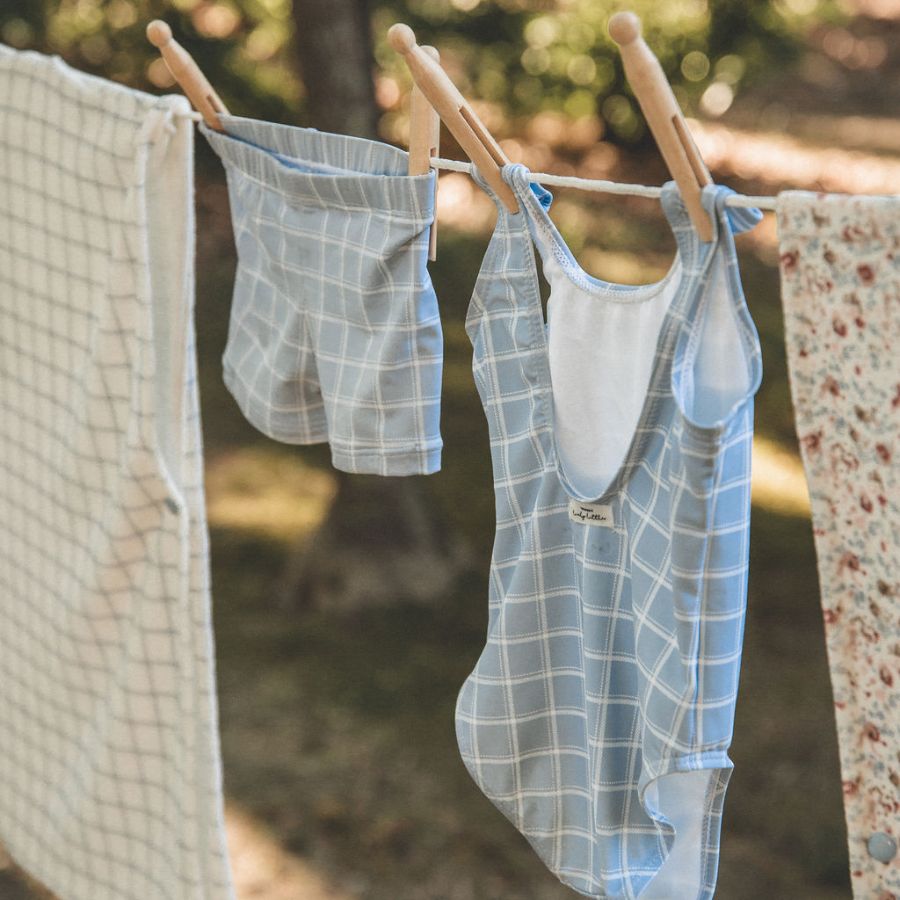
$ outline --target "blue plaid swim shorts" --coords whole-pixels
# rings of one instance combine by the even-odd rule
[[[439,426],[443,347],[437,302],[427,269],[428,237],[434,213],[434,173],[409,177],[405,152],[380,142],[222,115],[225,133],[202,131],[226,167],[238,263],[224,364],[224,380],[249,422],[272,439],[295,444],[330,443],[334,467],[348,472],[387,475],[429,474],[440,469],[441,440]]]

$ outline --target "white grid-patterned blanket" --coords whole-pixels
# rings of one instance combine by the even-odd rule
[[[0,47],[0,711],[0,837],[18,862],[65,900],[214,900],[233,896],[224,843],[209,604],[208,556],[193,334],[192,131],[183,97],[156,98],[75,72],[59,60]]]

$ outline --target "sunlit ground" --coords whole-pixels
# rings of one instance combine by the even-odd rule
[[[287,851],[276,836],[266,824],[232,802],[226,809],[228,843],[237,894],[240,900],[332,900],[355,900],[355,896],[336,887],[304,859]]]
[[[266,446],[241,451],[213,461],[207,468],[208,519],[211,527],[243,530],[290,543],[301,540],[313,532],[326,515],[336,490],[336,479],[326,471],[312,467],[296,454],[286,450]],[[803,517],[809,515],[809,500],[804,473],[799,459],[766,438],[757,436],[754,440],[752,494],[754,506],[777,514]]]
[[[864,150],[849,150],[839,146],[810,146],[801,140],[781,134],[752,132],[712,123],[695,123],[692,130],[705,161],[726,180],[730,177],[790,185],[794,188],[842,193],[883,194],[895,193],[900,182],[900,159],[876,156]],[[846,129],[860,135],[879,134],[879,122],[849,116],[838,136]],[[896,123],[892,123],[891,132],[896,136]],[[900,149],[896,144],[893,151]]]
[[[207,513],[210,526],[244,530],[285,541],[295,541],[314,531],[326,514],[336,492],[336,480],[330,472],[310,465],[290,450],[273,443],[258,447],[241,449],[221,455],[208,463],[206,471]]]
[[[358,896],[337,888],[303,858],[289,852],[266,824],[233,802],[226,807],[226,821],[228,845],[235,886],[239,900],[357,900]],[[0,845],[0,899],[5,900],[24,900],[28,897],[43,900],[52,896],[33,881],[26,883],[24,873],[14,869],[12,861]]]

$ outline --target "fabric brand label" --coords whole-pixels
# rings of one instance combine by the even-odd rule
[[[569,505],[569,514],[570,520],[577,523],[610,527],[614,526],[613,513],[612,505],[607,505],[586,503],[570,500]]]

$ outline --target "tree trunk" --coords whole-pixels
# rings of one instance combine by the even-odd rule
[[[338,474],[338,493],[322,527],[307,543],[294,549],[284,577],[283,596],[285,603],[324,609],[348,610],[407,601],[430,604],[445,596],[469,561],[464,541],[445,527],[443,518],[421,478],[385,478]],[[376,138],[378,113],[374,97],[372,43],[367,0],[293,0],[301,74],[307,91],[311,124],[319,129],[369,138]]]
[[[378,115],[374,97],[373,74],[374,61],[368,5],[368,0],[294,0],[293,8],[301,74],[307,93],[310,117],[313,126],[322,130],[369,138],[376,138]]]

